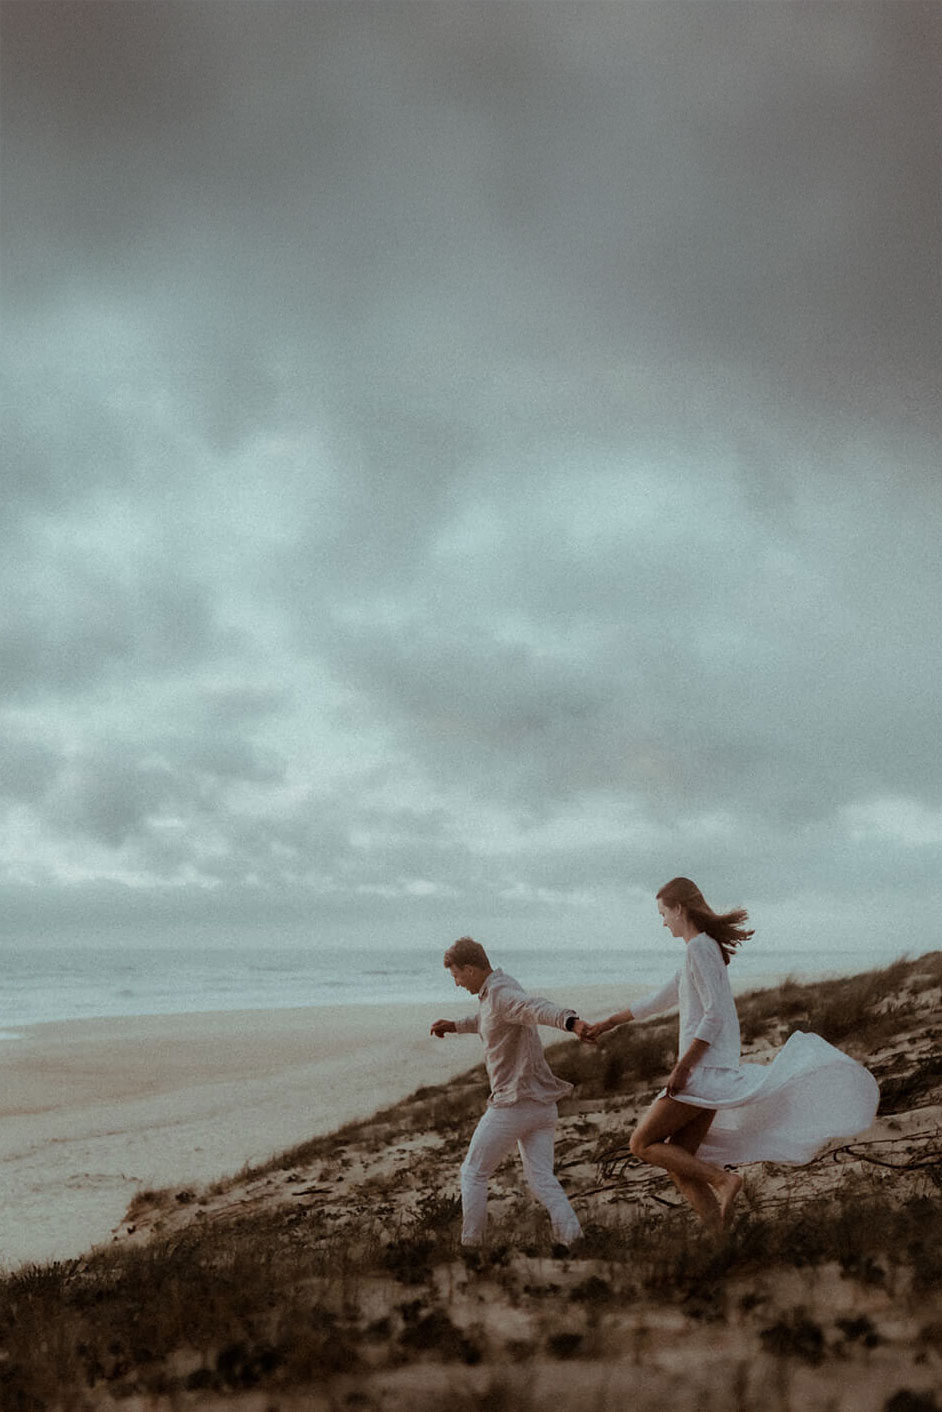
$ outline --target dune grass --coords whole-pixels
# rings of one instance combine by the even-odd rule
[[[375,1372],[431,1364],[488,1373],[481,1384],[453,1383],[449,1406],[525,1412],[533,1403],[526,1369],[540,1362],[587,1363],[643,1344],[644,1310],[669,1307],[695,1326],[746,1328],[754,1354],[811,1366],[828,1357],[862,1357],[885,1339],[878,1320],[842,1315],[825,1320],[800,1307],[774,1311],[756,1291],[778,1273],[832,1270],[852,1288],[876,1293],[919,1327],[920,1358],[942,1362],[942,1209],[931,1181],[904,1189],[854,1167],[827,1196],[801,1191],[769,1208],[748,1203],[722,1242],[715,1242],[679,1207],[653,1207],[616,1192],[585,1220],[585,1243],[577,1261],[550,1249],[543,1211],[523,1195],[497,1203],[488,1250],[481,1255],[460,1249],[456,1167],[486,1093],[480,1068],[450,1084],[421,1089],[401,1104],[285,1153],[245,1175],[281,1174],[282,1186],[319,1164],[327,1175],[347,1171],[355,1153],[378,1150],[418,1133],[435,1136],[421,1188],[416,1164],[350,1194],[350,1219],[340,1220],[305,1188],[297,1199],[213,1217],[202,1208],[209,1198],[236,1185],[237,1177],[203,1192],[142,1193],[128,1218],[159,1207],[186,1211],[187,1225],[140,1245],[117,1243],[78,1260],[24,1268],[0,1279],[0,1412],[89,1412],[134,1397],[164,1398],[166,1407],[199,1406],[199,1399],[264,1392],[274,1398],[317,1388],[321,1407],[372,1406],[364,1389]],[[862,976],[808,985],[793,982],[740,999],[744,1030],[777,1043],[793,1028],[806,1026],[864,1047],[905,1031],[920,1036],[925,1052],[889,1079],[919,1094],[938,1093],[938,1050],[931,1049],[935,1009],[919,1011],[918,996],[942,979],[939,954]],[[556,1046],[551,1056],[556,1071],[579,1084],[579,1101],[612,1102],[619,1093],[642,1102],[671,1066],[675,1021],[656,1021],[615,1033],[604,1047]],[[922,1412],[930,1405],[920,1388],[900,1388],[894,1412]],[[480,1312],[496,1305],[514,1313],[504,1333]],[[396,1209],[389,1199],[394,1188],[413,1183],[412,1203]],[[484,1303],[468,1313],[474,1288],[486,1291]]]
[[[861,1185],[841,1196],[740,1221],[720,1245],[708,1239],[681,1212],[660,1220],[628,1208],[587,1228],[582,1277],[569,1283],[567,1300],[559,1300],[558,1263],[545,1259],[541,1273],[515,1255],[533,1211],[514,1212],[496,1225],[489,1254],[470,1262],[457,1245],[457,1209],[429,1201],[391,1237],[377,1222],[336,1237],[316,1215],[283,1212],[208,1229],[196,1222],[183,1235],[137,1248],[105,1249],[84,1260],[23,1269],[0,1286],[0,1406],[37,1409],[59,1406],[67,1395],[74,1410],[92,1406],[96,1389],[114,1397],[251,1389],[298,1390],[318,1380],[428,1359],[465,1365],[524,1361],[537,1353],[566,1360],[593,1356],[592,1328],[599,1321],[651,1301],[680,1308],[689,1318],[724,1323],[742,1312],[742,1286],[761,1271],[835,1266],[846,1279],[892,1292],[914,1307],[942,1286],[942,1207],[930,1197],[900,1204]],[[524,1349],[457,1320],[443,1291],[471,1271],[512,1307],[531,1311],[534,1338]],[[809,1331],[768,1322],[759,1309],[754,1322],[757,1345],[800,1352],[817,1346]],[[375,1311],[376,1281],[385,1282],[382,1314]]]

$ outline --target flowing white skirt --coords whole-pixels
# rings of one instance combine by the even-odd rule
[[[809,1161],[825,1143],[835,1138],[856,1136],[871,1125],[881,1096],[875,1079],[864,1067],[814,1033],[795,1032],[769,1065],[746,1063],[735,1069],[698,1066],[692,1073],[688,1087],[676,1096],[678,1101],[717,1112],[697,1155],[720,1166],[765,1161],[799,1164]]]

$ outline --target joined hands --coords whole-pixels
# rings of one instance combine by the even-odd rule
[[[604,1020],[591,1024],[585,1024],[585,1033],[580,1035],[580,1038],[589,1043],[596,1043],[599,1038],[613,1027],[608,1020]]]

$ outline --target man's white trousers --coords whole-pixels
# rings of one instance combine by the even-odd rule
[[[517,1146],[519,1150],[526,1180],[533,1194],[548,1210],[555,1239],[569,1245],[583,1234],[578,1219],[553,1171],[555,1128],[558,1114],[556,1104],[523,1100],[507,1107],[488,1107],[474,1131],[461,1172],[461,1187],[463,1214],[462,1244],[474,1246],[482,1242],[485,1230],[488,1179],[502,1160]]]

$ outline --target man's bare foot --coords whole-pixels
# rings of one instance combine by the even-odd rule
[[[724,1180],[715,1188],[719,1203],[721,1223],[724,1227],[729,1225],[734,1204],[741,1192],[743,1185],[743,1178],[736,1173],[727,1171],[724,1176]]]

